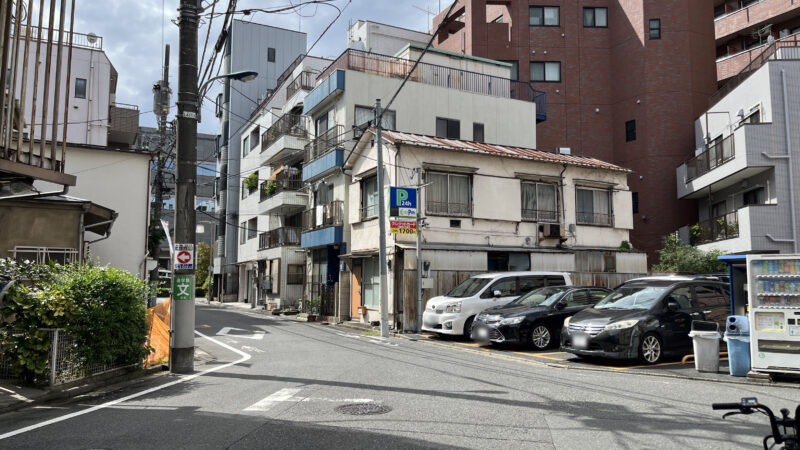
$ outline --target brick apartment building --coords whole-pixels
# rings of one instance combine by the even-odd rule
[[[631,238],[634,247],[648,252],[650,264],[657,262],[655,251],[661,247],[662,237],[683,225],[696,221],[697,212],[694,203],[677,199],[675,193],[675,167],[695,153],[694,120],[707,109],[709,98],[718,88],[715,67],[714,0],[585,0],[568,2],[556,0],[458,0],[454,10],[434,44],[440,48],[514,63],[518,79],[534,81],[536,89],[547,92],[547,120],[537,125],[537,148],[549,152],[568,146],[573,154],[592,156],[634,170],[628,182],[633,193],[634,227]],[[445,15],[446,9],[435,18],[433,26],[437,27]]]

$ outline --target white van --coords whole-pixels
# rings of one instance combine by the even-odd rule
[[[427,302],[423,316],[422,331],[452,335],[469,335],[473,319],[477,314],[490,307],[504,305],[518,297],[534,289],[547,286],[571,285],[571,279],[568,273],[560,272],[512,272],[490,273],[473,276],[454,288],[445,295],[432,298]]]

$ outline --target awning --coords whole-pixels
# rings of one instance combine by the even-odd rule
[[[350,253],[339,255],[339,258],[348,260],[357,259],[362,259],[376,256],[380,253],[377,248],[375,249],[370,249],[355,251]]]

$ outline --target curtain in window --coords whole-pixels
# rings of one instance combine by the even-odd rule
[[[428,212],[437,213],[447,213],[447,208],[448,198],[447,194],[448,188],[448,178],[446,174],[432,173],[429,172],[427,178],[430,185],[426,187],[426,207]]]
[[[577,223],[593,223],[594,211],[594,201],[593,190],[578,189],[576,197],[577,201],[576,211],[577,213]]]
[[[560,81],[560,63],[556,62],[549,62],[545,64],[545,81]]]
[[[470,200],[469,177],[466,175],[457,175],[449,174],[449,188],[448,192],[449,200],[448,212],[451,214],[465,215],[469,215],[470,211]]]
[[[364,180],[362,195],[362,207],[364,208],[363,217],[372,217],[378,215],[378,200],[377,177],[371,177]]]
[[[537,210],[536,183],[522,183],[522,215],[524,219],[537,220],[536,210]]]
[[[552,184],[536,184],[537,192],[538,218],[541,221],[557,221],[556,193],[556,186]]]
[[[592,192],[594,197],[593,202],[593,210],[595,214],[595,218],[594,223],[601,224],[610,224],[610,208],[609,201],[610,191],[596,190]]]
[[[594,26],[599,27],[607,27],[607,8],[595,8],[594,11]]]
[[[559,8],[555,7],[544,7],[544,21],[545,25],[559,25]]]
[[[583,12],[584,18],[584,26],[587,27],[591,27],[595,26],[594,15],[594,8],[584,8]]]
[[[543,23],[543,16],[542,18],[543,11],[541,7],[531,7],[529,10],[529,24],[533,26],[541,26]]]
[[[355,125],[358,126],[365,124],[369,121],[374,120],[374,110],[371,108],[356,106],[355,109]]]
[[[545,81],[545,67],[544,63],[531,63],[531,81]]]

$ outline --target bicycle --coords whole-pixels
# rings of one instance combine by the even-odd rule
[[[747,397],[741,399],[740,403],[716,403],[712,404],[712,409],[717,410],[739,410],[736,412],[728,412],[723,415],[723,419],[730,416],[740,414],[747,415],[759,412],[768,416],[770,423],[772,433],[764,438],[763,445],[765,450],[769,450],[776,445],[783,444],[782,450],[800,450],[800,423],[798,423],[798,417],[800,417],[800,405],[796,408],[794,419],[789,415],[790,411],[786,408],[780,409],[781,418],[777,418],[769,407],[759,403],[756,397]],[[771,438],[774,442],[771,445],[767,445]]]

